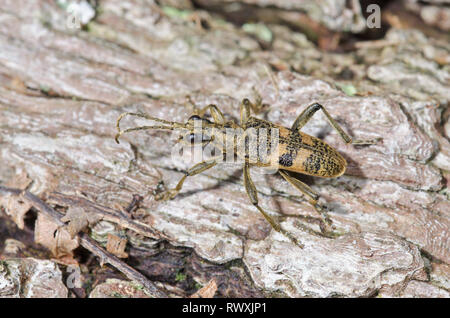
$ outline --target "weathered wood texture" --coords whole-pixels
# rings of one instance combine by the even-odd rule
[[[183,18],[168,17],[150,1],[101,0],[101,9],[83,30],[67,29],[67,13],[52,1],[3,1],[0,10],[0,183],[25,171],[33,181],[29,191],[45,200],[54,192],[85,199],[106,207],[127,206],[134,194],[144,195],[145,222],[166,236],[171,245],[192,248],[196,255],[210,264],[199,271],[193,269],[189,274],[202,285],[213,277],[229,277],[222,282],[228,288],[249,288],[246,292],[222,295],[269,295],[273,293],[295,297],[306,296],[449,296],[450,205],[448,187],[450,175],[449,111],[450,89],[450,47],[448,42],[427,37],[416,30],[390,30],[382,42],[366,42],[354,51],[344,54],[320,52],[305,36],[278,25],[271,25],[272,47],[264,51],[254,36],[203,11]],[[240,166],[221,165],[187,180],[181,194],[168,203],[153,200],[153,192],[161,181],[172,188],[189,165],[171,160],[174,137],[168,132],[148,131],[124,135],[119,146],[114,142],[115,120],[124,111],[143,111],[160,118],[184,122],[193,109],[184,102],[188,93],[198,106],[215,102],[230,119],[239,119],[239,101],[246,96],[253,100],[260,96],[269,107],[263,118],[289,127],[304,107],[314,102],[322,103],[350,135],[359,139],[384,138],[380,144],[363,147],[345,145],[320,113],[305,127],[304,132],[324,138],[350,162],[346,174],[336,179],[303,178],[323,197],[336,228],[334,239],[320,236],[319,217],[298,192],[277,175],[252,173],[262,206],[306,245],[302,250],[274,231],[248,200],[242,183]],[[123,125],[134,126],[145,121],[126,118]],[[207,30],[194,22],[200,17],[207,20]],[[135,237],[130,244],[145,245]]]

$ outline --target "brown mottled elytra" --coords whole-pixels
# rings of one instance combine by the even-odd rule
[[[345,159],[334,149],[322,140],[301,132],[301,128],[309,121],[318,110],[322,110],[331,124],[346,143],[361,144],[373,144],[380,139],[363,141],[353,141],[342,129],[323,106],[317,103],[311,104],[297,117],[290,129],[250,116],[250,108],[256,113],[261,107],[251,103],[248,99],[244,99],[241,104],[239,125],[232,121],[226,121],[222,113],[215,105],[211,104],[200,110],[196,109],[186,123],[181,123],[163,120],[141,113],[131,113],[127,112],[120,115],[117,121],[118,132],[115,138],[117,142],[121,135],[133,131],[151,129],[184,129],[187,133],[179,140],[195,145],[203,145],[210,144],[220,151],[220,155],[199,163],[188,169],[175,187],[156,196],[156,200],[166,200],[174,198],[180,191],[186,178],[200,173],[215,166],[230,151],[243,162],[244,178],[244,185],[251,202],[262,214],[275,230],[285,235],[298,246],[304,247],[291,233],[285,230],[268,214],[259,206],[257,192],[250,175],[250,166],[269,167],[268,162],[275,162],[279,172],[282,177],[307,197],[309,202],[329,225],[332,223],[322,206],[318,204],[319,195],[307,185],[290,174],[292,172],[321,177],[332,178],[340,176],[345,172],[347,164]],[[272,130],[277,129],[279,138],[276,146],[270,147],[270,141],[266,152],[259,151],[257,147],[249,147],[249,137],[263,127],[268,134],[264,136],[270,136]],[[163,125],[134,127],[121,131],[119,124],[121,119],[128,115],[136,116],[159,122]],[[233,135],[231,143],[227,134],[229,128],[239,131],[238,135]],[[201,131],[194,131],[194,125],[200,123]],[[209,110],[213,121],[206,118],[205,113]],[[321,221],[321,230],[325,233],[325,223]],[[256,157],[256,161],[248,160]],[[195,106],[189,98],[190,103]],[[197,130],[199,125],[195,125]]]

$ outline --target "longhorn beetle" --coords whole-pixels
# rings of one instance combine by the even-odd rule
[[[116,125],[118,132],[115,137],[116,143],[122,134],[133,131],[151,129],[161,129],[168,130],[183,129],[187,132],[179,139],[194,145],[200,145],[211,144],[220,151],[221,155],[201,162],[188,169],[178,183],[175,188],[156,195],[155,200],[164,200],[173,199],[180,191],[186,178],[203,172],[215,166],[228,151],[232,151],[236,157],[242,159],[243,164],[244,186],[251,202],[256,207],[275,230],[283,234],[300,247],[304,246],[291,233],[285,230],[267,213],[259,206],[257,192],[250,175],[250,166],[267,167],[269,159],[276,159],[278,171],[284,179],[306,196],[309,202],[327,223],[331,225],[331,221],[328,217],[323,207],[318,204],[319,195],[307,185],[290,174],[294,172],[318,177],[333,178],[341,176],[346,170],[347,162],[336,150],[320,139],[304,133],[301,130],[317,111],[322,110],[332,126],[346,143],[360,144],[373,144],[380,139],[361,141],[354,141],[350,138],[322,105],[314,103],[309,106],[297,117],[291,128],[283,127],[270,122],[251,116],[250,110],[259,111],[259,106],[252,103],[247,98],[241,102],[240,111],[240,125],[232,121],[226,121],[222,113],[215,104],[211,104],[200,110],[196,109],[186,123],[173,122],[153,117],[147,114],[127,112],[123,113],[118,117]],[[248,145],[250,130],[262,128],[269,132],[274,129],[278,129],[279,137],[279,143],[266,153],[261,153]],[[119,125],[122,118],[128,115],[140,117],[160,123],[163,125],[143,126],[121,130]],[[224,146],[227,136],[226,132],[228,128],[237,129],[241,132],[233,139],[231,148]],[[205,115],[208,109],[212,117],[213,121],[208,120]],[[201,134],[194,130],[194,126],[198,128],[201,123]],[[256,163],[249,160],[251,155],[256,156]]]

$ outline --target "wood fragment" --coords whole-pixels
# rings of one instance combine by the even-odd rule
[[[101,263],[108,263],[124,274],[129,279],[137,282],[147,289],[149,293],[155,297],[161,298],[167,296],[164,292],[160,290],[149,280],[142,274],[137,271],[133,268],[99,246],[97,242],[84,233],[79,233],[78,236],[80,240],[80,245],[82,246],[100,258]],[[54,222],[60,226],[64,226],[65,224],[61,219],[63,215],[52,208],[39,198],[27,191],[22,191],[19,189],[0,186],[0,194],[9,194],[20,195],[31,204],[36,209],[41,213],[54,220]]]
[[[123,228],[131,230],[146,237],[159,240],[164,239],[168,239],[168,237],[162,233],[147,225],[136,220],[133,220],[119,211],[97,204],[84,198],[71,195],[67,195],[56,192],[51,192],[48,197],[48,202],[52,204],[56,204],[67,207],[80,207],[91,213],[96,214],[104,220],[117,224]]]
[[[22,200],[21,196],[8,195],[0,198],[0,206],[4,206],[7,216],[8,214],[17,225],[19,229],[24,230],[24,219],[31,206],[30,204]],[[30,185],[32,183],[32,179],[30,179],[25,171],[24,171],[9,180],[5,185],[5,186],[13,188],[17,188],[23,190],[27,189]]]
[[[213,298],[217,290],[217,284],[215,280],[216,279],[211,279],[208,283],[196,292],[189,297],[190,298]]]
[[[113,234],[108,233],[107,242],[106,247],[107,251],[115,255],[120,258],[126,258],[129,256],[128,255],[125,251],[127,240],[126,238],[123,238]]]
[[[95,225],[97,222],[101,220],[101,217],[97,215],[85,212],[83,208],[77,207],[69,207],[66,213],[61,220],[67,224],[65,227],[70,234],[72,238],[76,236],[79,232],[83,230],[89,226]]]
[[[65,227],[60,227],[53,218],[50,218],[41,212],[36,219],[34,232],[35,242],[47,248],[58,261],[67,265],[70,264],[77,264],[77,261],[73,257],[73,250],[79,246],[79,242],[77,237],[70,234]],[[29,203],[30,207],[33,204]]]

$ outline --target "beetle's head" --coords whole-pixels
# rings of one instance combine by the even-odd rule
[[[180,136],[179,140],[186,144],[195,145],[206,145],[214,139],[212,132],[213,123],[208,119],[195,114],[190,117],[186,123],[186,128],[184,133]]]

